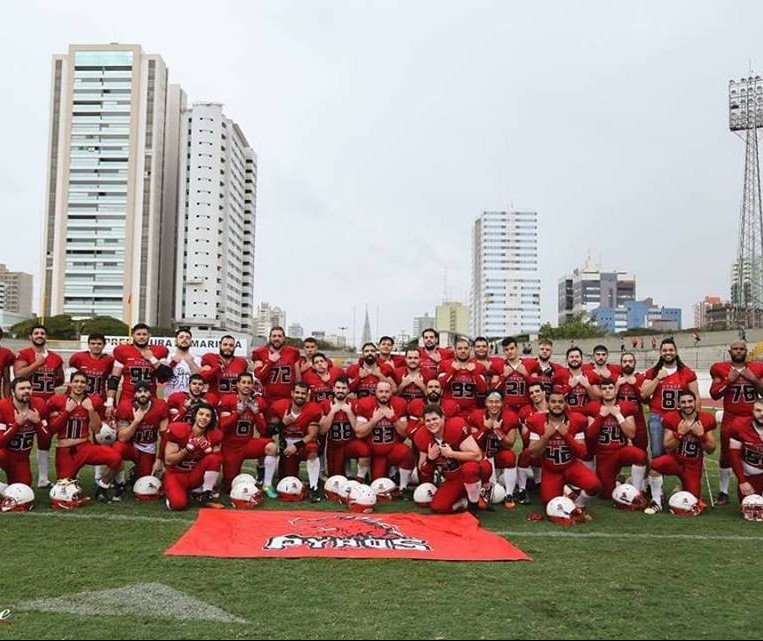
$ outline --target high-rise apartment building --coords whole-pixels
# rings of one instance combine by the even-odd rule
[[[538,212],[509,210],[484,212],[475,222],[473,228],[471,314],[472,332],[474,336],[480,335],[493,338],[515,334],[537,332],[540,326],[540,284],[538,253]]]
[[[589,256],[583,266],[574,270],[572,274],[565,275],[559,279],[558,290],[558,324],[563,324],[579,314],[590,314],[598,308],[617,308],[625,305],[627,301],[635,300],[636,294],[636,280],[633,274],[615,271],[609,272],[603,272],[600,268]]]
[[[180,322],[196,327],[247,332],[253,330],[254,257],[257,167],[255,154],[239,126],[224,114],[222,105],[217,103],[195,103],[184,112],[182,120],[180,184],[182,188],[178,229],[177,278],[175,313]]]
[[[5,264],[0,264],[0,309],[10,314],[17,315],[27,318],[32,317],[33,276],[30,273],[9,271]]]
[[[168,326],[172,321],[174,286],[177,203],[177,172],[180,114],[185,98],[180,88],[169,84],[167,67],[159,55],[145,54],[139,45],[110,44],[106,45],[70,45],[66,54],[53,56],[52,90],[43,252],[41,313],[46,316],[63,313],[79,316],[111,315],[131,324],[140,321]]]

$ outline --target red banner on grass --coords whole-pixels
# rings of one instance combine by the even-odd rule
[[[468,514],[440,515],[402,514],[365,514],[304,511],[270,511],[262,510],[242,511],[202,509],[193,525],[177,542],[166,551],[167,555],[225,557],[230,558],[271,557],[412,558],[420,559],[464,561],[501,561],[530,560],[525,554],[502,537],[480,527],[478,521]]]

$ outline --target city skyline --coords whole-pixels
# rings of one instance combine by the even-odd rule
[[[4,23],[16,25],[2,46],[25,63],[8,70],[8,83],[15,89],[2,106],[7,148],[15,150],[0,161],[0,219],[9,230],[17,220],[34,221],[31,243],[9,233],[0,238],[0,260],[32,275],[39,284],[52,56],[74,43],[133,43],[162,58],[191,101],[218,100],[243,128],[259,155],[258,232],[254,301],[276,300],[306,327],[351,326],[365,303],[379,312],[378,331],[395,335],[412,317],[441,303],[446,272],[450,298],[468,301],[470,221],[486,210],[529,209],[539,212],[542,321],[556,319],[556,279],[589,252],[614,269],[628,268],[655,299],[680,306],[688,319],[694,303],[711,290],[726,298],[735,251],[744,162],[744,147],[727,130],[727,81],[746,74],[763,8],[752,2],[729,8],[711,3],[644,3],[627,11],[604,2],[575,7],[553,2],[543,7],[511,7],[487,1],[470,7],[453,3],[352,7],[336,3],[254,6],[224,2],[200,24],[190,20],[176,31],[177,14],[202,5],[171,3],[152,8],[152,21],[89,1],[61,5],[34,2],[0,9]],[[669,271],[653,249],[655,243],[682,255]],[[284,235],[292,252],[311,260],[295,267],[283,266]],[[379,255],[383,260],[360,269],[363,251]],[[339,299],[322,306],[326,291],[338,291]],[[702,250],[713,250],[710,266]],[[336,250],[344,262],[331,260]]]

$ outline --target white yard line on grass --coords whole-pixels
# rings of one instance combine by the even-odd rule
[[[681,534],[621,533],[593,532],[549,531],[539,532],[517,531],[498,530],[494,532],[500,536],[513,537],[533,537],[580,538],[627,539],[684,540],[707,541],[716,541],[763,542],[763,536],[723,535]]]
[[[79,511],[55,512],[36,512],[32,511],[21,514],[18,514],[18,518],[37,517],[45,517],[61,519],[76,519],[93,520],[116,521],[145,522],[150,522],[187,525],[193,523],[196,519],[177,518],[173,518],[157,516],[148,516],[115,514],[93,513],[77,510]]]

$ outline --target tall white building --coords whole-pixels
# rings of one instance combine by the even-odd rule
[[[261,302],[257,307],[254,319],[254,335],[257,336],[268,338],[271,328],[278,326],[285,328],[287,327],[285,310],[277,306],[271,306],[269,302]],[[313,336],[318,337],[315,332]]]
[[[540,304],[540,281],[538,261],[538,212],[524,211],[491,211],[484,213],[475,220],[473,231],[472,262],[472,296],[471,305],[472,332],[474,336],[480,335],[495,338],[521,333],[533,333],[538,331],[541,319]]]
[[[192,326],[232,331],[248,332],[253,329],[253,307],[257,164],[255,154],[239,126],[224,114],[222,105],[217,103],[195,103],[183,113],[181,156],[186,161],[181,165],[179,182],[183,186],[178,229],[177,280],[175,303],[175,316],[178,321]]]
[[[185,99],[179,86],[169,85],[167,67],[159,55],[145,54],[139,45],[70,45],[66,54],[53,56],[52,90],[43,250],[41,315],[66,313],[79,316],[111,315],[131,324],[141,321],[166,325],[171,323],[174,297],[175,242],[174,221],[177,215],[177,187],[173,177],[177,175],[180,110]]]

